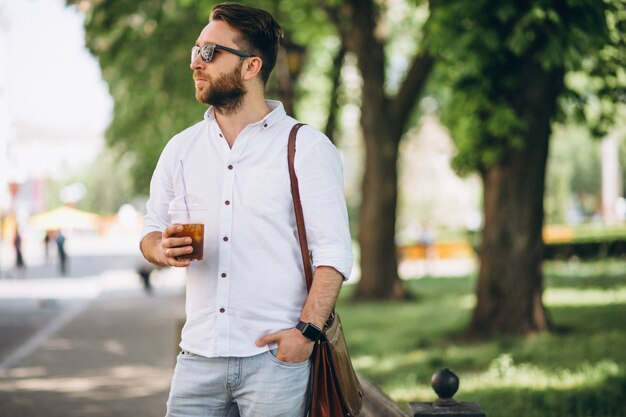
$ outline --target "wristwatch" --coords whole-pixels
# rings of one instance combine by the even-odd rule
[[[304,336],[314,342],[318,341],[322,335],[322,330],[313,324],[301,321],[299,321],[296,327]]]

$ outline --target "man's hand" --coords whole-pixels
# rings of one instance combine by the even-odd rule
[[[260,347],[272,343],[278,344],[278,350],[276,357],[279,361],[294,363],[303,362],[310,358],[314,347],[314,342],[303,336],[301,332],[294,328],[292,328],[274,333],[268,334],[260,338],[255,344]]]
[[[300,320],[311,323],[322,329],[332,310],[343,281],[343,276],[332,267],[326,266],[318,266],[315,271],[312,287],[301,313]],[[296,328],[289,329],[265,335],[256,342],[257,347],[264,346],[270,343],[278,344],[277,360],[288,362],[303,362],[311,356],[315,343],[306,337]]]
[[[186,267],[190,265],[190,260],[177,258],[190,253],[194,250],[191,245],[192,241],[191,237],[179,237],[173,236],[177,233],[182,232],[183,228],[181,224],[175,224],[166,228],[162,233],[156,232],[151,233],[145,236],[141,243],[141,250],[147,260],[154,264],[161,266]]]

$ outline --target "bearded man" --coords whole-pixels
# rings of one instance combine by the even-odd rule
[[[146,259],[155,265],[186,268],[186,319],[167,406],[167,416],[185,416],[300,417],[304,415],[310,368],[309,358],[321,330],[332,310],[343,281],[350,275],[353,259],[340,158],[330,139],[307,125],[298,132],[295,166],[314,272],[313,286],[307,295],[288,172],[287,145],[289,133],[297,121],[286,114],[281,102],[265,100],[265,86],[276,61],[282,30],[274,18],[266,11],[237,4],[217,4],[190,53],[196,99],[210,105],[202,120],[173,137],[164,148],[152,178],[140,248]],[[189,261],[188,256],[193,250],[190,237],[180,237],[182,225],[169,223],[168,205],[175,198],[190,195],[202,202],[208,212],[204,226],[204,255],[201,261]]]

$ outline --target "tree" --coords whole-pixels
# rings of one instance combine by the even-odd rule
[[[450,100],[446,109],[446,121],[459,150],[454,162],[458,172],[479,171],[484,187],[484,221],[480,249],[480,269],[477,286],[477,302],[466,334],[471,337],[499,334],[527,334],[549,328],[549,318],[542,303],[543,279],[541,270],[543,250],[542,233],[545,172],[552,121],[563,112],[567,98],[575,97],[577,105],[587,104],[592,96],[610,102],[623,99],[625,51],[624,45],[625,17],[621,1],[571,0],[549,0],[521,2],[504,0],[495,3],[487,0],[455,2],[435,0],[429,27],[432,53],[440,56],[452,81]],[[594,72],[602,82],[578,95],[569,87],[566,75],[578,71]],[[608,104],[596,123],[599,130],[607,127],[610,117]]]
[[[360,299],[406,298],[407,293],[398,276],[395,239],[397,196],[397,161],[400,141],[409,124],[413,109],[425,85],[434,63],[432,56],[423,50],[416,53],[396,94],[389,94],[386,89],[388,79],[386,74],[385,39],[377,34],[382,16],[379,4],[372,0],[349,0],[334,8],[326,7],[329,15],[336,25],[347,50],[355,54],[358,60],[358,66],[363,80],[360,123],[365,144],[365,171],[362,186],[362,198],[359,222],[359,230],[361,277],[354,297]]]

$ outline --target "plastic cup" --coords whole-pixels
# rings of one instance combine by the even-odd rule
[[[186,202],[184,196],[178,197],[171,201],[168,212],[171,218],[172,224],[182,224],[183,230],[173,235],[175,237],[190,237],[192,241],[191,245],[194,250],[190,253],[176,257],[181,260],[202,260],[203,256],[204,238],[204,224],[207,211],[202,201],[199,197],[192,195],[186,195]]]

